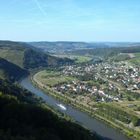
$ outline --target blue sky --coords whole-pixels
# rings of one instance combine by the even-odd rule
[[[0,0],[0,40],[8,40],[31,41],[37,41],[41,40],[48,41],[109,41],[127,41],[131,42],[138,41],[140,42],[140,0]]]

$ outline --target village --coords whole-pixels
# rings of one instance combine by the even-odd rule
[[[53,86],[53,90],[66,94],[74,98],[79,97],[83,98],[87,97],[89,98],[89,102],[95,100],[93,101],[100,102],[108,102],[117,101],[115,102],[123,101],[125,96],[124,92],[128,91],[131,92],[135,92],[139,93],[140,85],[139,67],[136,67],[126,64],[126,62],[122,62],[112,63],[104,62],[106,63],[91,64],[87,64],[79,66],[75,65],[71,66],[65,66],[61,74],[67,76],[72,76],[77,78],[77,80],[69,81],[61,83],[58,84]]]
[[[139,67],[135,65],[131,65],[125,61],[118,62],[114,62],[104,61],[105,62],[91,63],[83,63],[79,64],[67,65],[56,68],[55,67],[43,70],[37,73],[33,77],[33,79],[38,86],[42,89],[51,95],[58,99],[62,100],[68,104],[72,104],[73,106],[77,107],[82,110],[94,115],[96,114],[107,118],[107,120],[110,120],[118,124],[118,122],[124,125],[129,128],[134,128],[135,122],[137,122],[136,125],[138,125],[136,128],[139,132],[139,124],[140,104],[139,102],[140,98],[140,78]],[[57,104],[60,108],[67,109],[61,104]],[[133,120],[134,117],[134,122]]]

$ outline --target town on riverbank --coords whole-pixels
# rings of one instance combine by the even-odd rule
[[[138,138],[140,133],[140,122],[139,118],[140,110],[140,102],[139,104],[140,96],[139,92],[140,86],[140,75],[138,66],[131,65],[126,62],[118,62],[114,63],[106,62],[101,62],[94,64],[83,64],[64,66],[58,69],[57,68],[47,69],[39,72],[34,75],[32,79],[38,85],[46,91],[52,95],[60,99],[77,107],[93,116],[106,122],[112,126],[122,131],[127,135],[133,138]]]

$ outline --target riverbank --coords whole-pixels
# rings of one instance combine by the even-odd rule
[[[130,138],[133,139],[139,140],[139,135],[130,129],[125,127],[124,125],[120,123],[118,126],[118,124],[106,119],[106,118],[101,116],[97,114],[95,114],[94,110],[83,105],[81,103],[75,102],[69,97],[62,95],[64,94],[57,93],[50,88],[45,87],[43,84],[39,84],[37,81],[36,82],[34,78],[33,80],[33,74],[30,78],[34,85],[38,87],[44,91],[44,92],[49,94],[57,99],[59,99],[61,101],[65,102],[66,104],[70,104],[74,107],[77,108],[82,111],[87,113],[92,117],[104,122],[105,123],[112,127],[116,129]]]

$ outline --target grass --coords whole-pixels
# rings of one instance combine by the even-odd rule
[[[128,61],[128,62],[133,64],[138,65],[140,64],[140,53],[133,53],[135,57],[129,60]]]
[[[76,56],[77,55],[73,56],[72,57],[77,60],[75,61],[78,63],[86,62],[91,60],[91,58],[87,56],[82,56],[78,55]]]
[[[114,102],[110,103],[110,105],[118,108],[126,111],[130,113],[134,114],[139,117],[140,113],[140,111],[138,111],[134,110],[138,107],[140,107],[140,102],[138,101],[124,101],[122,102]]]
[[[65,82],[76,80],[77,79],[69,76],[64,76],[59,73],[60,72],[49,71],[43,70],[45,71],[41,71],[36,74],[35,74],[34,78],[38,81],[39,81],[45,85],[49,86],[53,86],[57,84],[59,84]]]
[[[88,56],[76,55],[55,55],[55,56],[63,58],[65,57],[76,60],[77,63],[81,63],[86,62],[91,60],[92,58]]]

